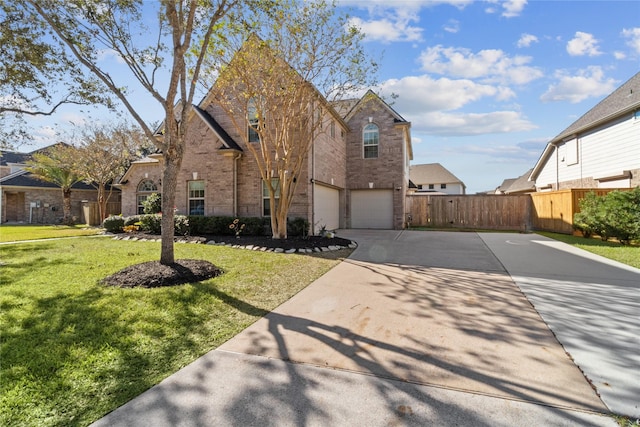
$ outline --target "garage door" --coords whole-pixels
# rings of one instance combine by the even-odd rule
[[[393,190],[355,190],[351,192],[351,228],[393,229]]]
[[[315,230],[316,234],[322,226],[326,226],[326,230],[334,230],[340,228],[339,217],[339,190],[321,185],[315,185],[314,190],[314,214]]]

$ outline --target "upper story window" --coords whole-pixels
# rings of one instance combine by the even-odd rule
[[[156,185],[153,181],[148,179],[144,179],[138,184],[136,196],[137,204],[137,213],[140,215],[144,214],[144,203],[149,196],[153,193],[157,193],[158,189]]]
[[[371,122],[364,127],[363,132],[363,142],[364,158],[378,158],[379,138],[379,127]]]
[[[205,185],[204,181],[201,180],[197,181],[188,181],[188,209],[189,215],[204,215],[205,205]]]
[[[447,188],[447,184],[441,184],[440,187],[441,189],[445,189]]]
[[[259,123],[258,111],[255,100],[251,99],[249,102],[247,110],[248,114],[248,142],[259,142],[259,136],[257,130]]]

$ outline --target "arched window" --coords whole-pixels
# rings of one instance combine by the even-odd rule
[[[143,204],[146,200],[149,195],[153,193],[157,193],[158,189],[156,185],[153,181],[148,179],[143,179],[139,184],[137,188],[137,212],[139,215],[144,214],[144,208]]]
[[[364,127],[363,132],[363,150],[364,158],[378,158],[379,134],[379,127],[371,122]]]

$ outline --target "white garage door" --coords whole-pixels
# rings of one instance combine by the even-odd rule
[[[393,229],[393,190],[355,190],[351,192],[351,228]]]
[[[323,225],[326,230],[335,230],[340,227],[339,218],[339,190],[321,185],[315,185],[314,190],[314,219],[315,225],[314,230],[316,234]]]

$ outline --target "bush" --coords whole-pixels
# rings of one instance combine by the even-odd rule
[[[161,226],[162,214],[148,214],[140,217],[140,229],[146,233],[159,235],[161,232]],[[174,215],[174,234],[179,235],[188,235],[190,231],[189,228],[189,218],[183,215]]]
[[[589,237],[593,234],[598,234],[604,241],[611,237],[616,237],[621,243],[626,244],[633,240],[640,240],[640,186],[630,191],[613,191],[604,196],[597,196],[592,192],[588,193],[580,202],[580,212],[574,215],[574,227],[582,232],[585,237]]]
[[[161,212],[162,208],[161,203],[162,205],[161,195],[157,193],[151,193],[142,204],[143,206],[143,210],[145,214],[157,214]]]
[[[140,222],[140,217],[139,215],[135,215],[133,216],[125,217],[124,226],[139,225],[138,223]]]
[[[107,232],[116,233],[122,233],[125,223],[125,219],[120,215],[114,216],[116,215],[111,215],[103,221],[103,226]]]
[[[190,231],[191,235],[234,235],[234,230],[228,227],[232,224],[236,217],[224,216],[215,216],[211,217],[199,216],[189,216]],[[269,223],[269,218],[253,217],[238,217],[239,222],[245,226],[242,232],[243,235],[265,235],[265,226]]]
[[[298,217],[299,218],[289,219],[287,225],[287,232],[289,236],[308,236],[309,232],[310,224],[306,219]]]

